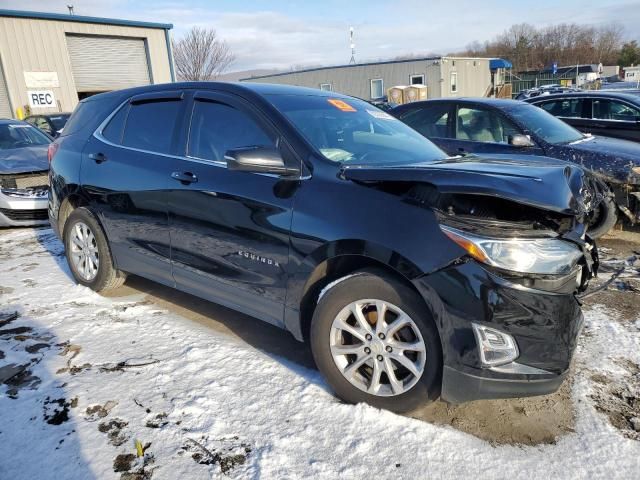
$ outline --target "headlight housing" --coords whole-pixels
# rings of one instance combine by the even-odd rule
[[[488,265],[505,270],[529,274],[555,275],[568,274],[573,270],[583,254],[578,245],[556,238],[531,238],[507,239],[483,237],[446,226],[441,225],[442,231],[451,239],[467,251],[470,256],[479,261]]]

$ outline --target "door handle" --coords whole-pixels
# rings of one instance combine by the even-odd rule
[[[457,148],[458,152],[465,152],[465,149],[463,147],[459,147]]]
[[[192,183],[196,183],[198,180],[196,175],[190,172],[174,172],[171,174],[171,178],[182,183],[183,185],[187,185]]]
[[[95,161],[95,163],[100,164],[106,161],[107,157],[102,153],[92,153],[88,155],[89,158]]]

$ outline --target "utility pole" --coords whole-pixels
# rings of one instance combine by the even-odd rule
[[[354,32],[354,28],[352,25],[350,28],[350,39],[351,57],[349,63],[350,64],[355,64],[356,62],[355,57],[355,53]]]

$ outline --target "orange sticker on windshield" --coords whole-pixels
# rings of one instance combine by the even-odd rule
[[[356,112],[356,109],[347,103],[341,100],[337,99],[328,99],[328,102],[340,110],[346,112]]]

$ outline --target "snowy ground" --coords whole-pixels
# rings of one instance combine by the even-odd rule
[[[0,316],[16,311],[19,318],[0,317],[0,479],[261,478],[460,478],[638,478],[640,463],[640,430],[640,343],[640,313],[623,318],[609,306],[591,305],[576,358],[571,397],[576,412],[573,430],[552,443],[534,446],[494,444],[448,426],[441,426],[364,406],[343,405],[332,396],[317,371],[195,322],[144,297],[106,298],[74,284],[70,277],[60,244],[49,229],[0,231]],[[136,459],[136,441],[146,455]]]

